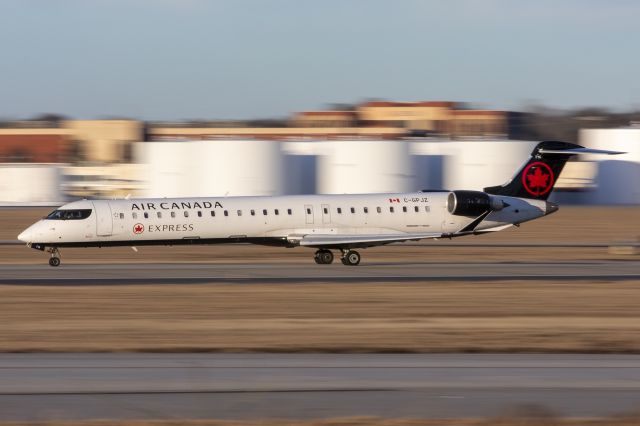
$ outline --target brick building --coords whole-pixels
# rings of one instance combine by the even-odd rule
[[[52,163],[65,162],[72,153],[73,147],[72,139],[68,130],[59,128],[0,128],[0,162],[4,163],[17,162],[46,163]]]

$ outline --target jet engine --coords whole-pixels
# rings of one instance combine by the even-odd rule
[[[500,210],[505,207],[504,202],[497,197],[494,197],[484,192],[478,191],[472,191],[461,190],[449,192],[447,202],[447,209],[450,214],[460,216],[467,216],[476,217],[488,211]]]

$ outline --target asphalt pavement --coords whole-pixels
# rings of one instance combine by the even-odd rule
[[[444,262],[372,262],[353,267],[340,264],[324,265],[293,263],[174,263],[104,264],[63,264],[56,268],[45,265],[0,265],[0,284],[35,285],[93,285],[239,283],[248,284],[273,283],[291,283],[298,284],[323,282],[346,283],[401,282],[458,281],[550,280],[591,280],[614,281],[640,279],[640,261],[635,260],[619,261],[596,261],[540,262],[466,262],[462,263]]]
[[[136,419],[215,418],[221,419],[308,418],[367,415],[390,417],[458,417],[498,415],[524,405],[542,407],[559,415],[574,416],[605,416],[634,411],[640,404],[640,355],[589,355],[369,354],[0,354],[0,412],[3,420],[25,421],[44,420],[82,420],[102,418]]]

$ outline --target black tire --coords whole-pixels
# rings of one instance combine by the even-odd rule
[[[356,266],[360,263],[361,257],[359,253],[357,251],[353,250],[349,250],[345,255],[343,258],[343,263],[346,265],[352,266]]]
[[[60,265],[60,258],[56,257],[51,257],[49,260],[49,265],[53,267],[56,267]]]
[[[314,259],[317,264],[329,264],[333,262],[334,258],[333,254],[330,250],[324,249],[318,249],[314,255]]]
[[[319,263],[324,264],[329,264],[333,263],[334,257],[333,253],[329,250],[322,250],[319,255],[321,262]]]

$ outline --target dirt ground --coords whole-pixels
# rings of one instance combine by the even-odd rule
[[[372,417],[359,417],[304,421],[287,420],[234,421],[212,420],[184,420],[162,421],[117,421],[113,420],[70,422],[0,422],[0,426],[636,426],[640,424],[640,420],[637,416],[621,417],[614,417],[602,419],[562,419],[551,416],[529,417],[508,416],[502,417],[479,419],[447,419],[439,420],[417,419],[384,419]]]
[[[550,216],[499,232],[488,235],[463,237],[451,240],[428,241],[426,245],[400,244],[363,250],[363,261],[390,261],[405,260],[455,261],[472,257],[477,261],[489,260],[493,261],[568,260],[625,259],[630,256],[609,254],[606,247],[565,248],[561,247],[497,247],[460,247],[459,243],[488,244],[512,243],[533,244],[607,244],[617,241],[640,241],[640,207],[585,207],[567,206]],[[139,247],[137,254],[127,247],[108,248],[66,249],[62,251],[63,263],[134,262],[274,262],[291,261],[310,262],[313,250],[305,248],[290,249],[244,245],[225,245],[221,246],[155,247]],[[0,209],[0,240],[14,240],[19,232],[47,213],[49,209],[6,209]],[[18,245],[0,246],[0,263],[46,263],[47,254]]]
[[[592,282],[483,282],[343,284],[196,285],[126,286],[0,286],[0,351],[205,351],[362,352],[601,352],[640,353],[640,281]],[[463,242],[558,244],[562,243],[608,243],[614,240],[633,240],[640,235],[640,207],[568,207],[547,218],[492,235],[455,239],[454,243]],[[208,247],[142,247],[136,255],[128,248],[64,250],[64,263],[115,262],[310,262],[311,250],[229,245]],[[368,261],[459,261],[463,259],[502,261],[618,259],[638,259],[638,256],[609,255],[604,247],[587,248],[539,247],[471,247],[446,245],[450,241],[439,241],[429,245],[401,245],[363,250],[364,264]],[[42,209],[0,209],[0,239],[10,239],[47,210]],[[25,247],[0,246],[3,263],[46,263],[46,254]]]
[[[186,285],[56,286],[0,286],[0,350],[7,352],[40,351],[137,351],[160,352],[199,351],[226,352],[529,352],[640,353],[640,281],[608,282],[548,282],[514,281],[494,283],[392,283],[347,285],[337,284]]]

